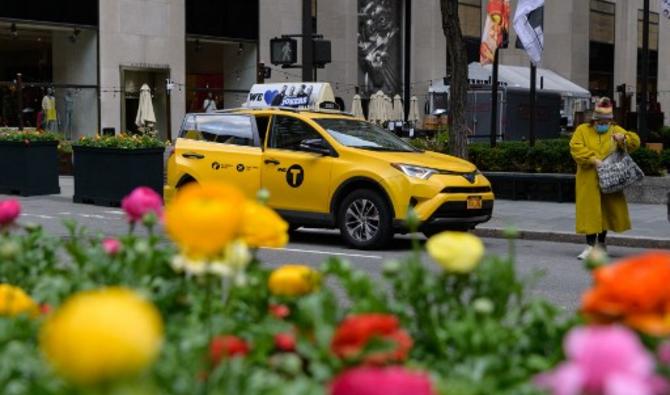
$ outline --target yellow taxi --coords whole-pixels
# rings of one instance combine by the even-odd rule
[[[259,109],[241,109],[202,114],[187,114],[168,160],[165,200],[169,200],[182,186],[193,182],[222,181],[236,185],[252,198],[262,187],[269,192],[268,204],[287,220],[293,229],[302,226],[339,229],[344,240],[353,247],[361,249],[379,249],[391,240],[395,232],[406,231],[405,221],[410,207],[414,208],[422,224],[420,229],[428,235],[447,229],[467,230],[491,219],[494,200],[491,185],[472,163],[455,157],[417,149],[383,128],[340,112],[301,110],[271,107]]]

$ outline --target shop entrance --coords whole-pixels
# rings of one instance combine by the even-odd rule
[[[170,78],[170,69],[141,68],[121,67],[121,86],[124,88],[121,96],[121,119],[122,131],[134,133],[139,129],[135,123],[139,104],[140,89],[146,83],[151,90],[152,102],[156,119],[155,129],[162,139],[170,139],[170,100],[166,87],[166,80]]]

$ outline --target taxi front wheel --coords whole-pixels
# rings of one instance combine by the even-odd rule
[[[343,238],[350,245],[359,249],[376,249],[384,247],[390,240],[393,236],[392,221],[392,214],[390,209],[384,199],[376,191],[365,189],[361,189],[353,192],[347,196],[339,207],[338,214],[339,227]]]

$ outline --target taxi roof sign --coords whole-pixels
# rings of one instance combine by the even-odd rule
[[[327,102],[335,102],[334,94],[330,83],[318,83],[298,82],[296,83],[286,83],[256,84],[252,86],[244,107],[251,108],[284,107],[299,108],[311,108],[315,109],[320,108],[321,104]]]

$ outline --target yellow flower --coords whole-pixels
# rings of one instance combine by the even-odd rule
[[[276,248],[285,246],[288,241],[288,223],[281,218],[275,211],[261,204],[251,201],[247,201],[244,206],[244,219],[242,227],[242,236],[249,247],[271,247]]]
[[[35,315],[40,311],[37,305],[30,296],[25,293],[22,289],[8,284],[0,284],[0,315],[11,316],[16,316],[22,314]]]
[[[40,346],[46,358],[59,374],[77,385],[89,385],[112,380],[139,373],[151,364],[161,349],[163,325],[158,311],[154,306],[129,289],[116,287],[82,292],[72,297],[47,320],[40,333]]]
[[[482,258],[484,253],[484,246],[480,239],[475,236],[468,233],[454,232],[444,232],[430,238],[426,245],[429,254],[435,260],[447,271],[459,273],[469,273],[478,265]]]
[[[307,294],[313,291],[318,285],[320,276],[316,271],[305,265],[294,265],[285,265],[273,271],[270,276],[268,282],[269,289],[274,295],[283,296],[298,296]]]
[[[232,240],[236,239],[240,233],[243,215],[241,208],[245,201],[243,194],[236,188],[223,184],[208,184],[202,185],[192,184],[183,189],[166,208],[164,219],[167,232],[181,249],[182,253],[192,258],[209,258],[219,256]]]

